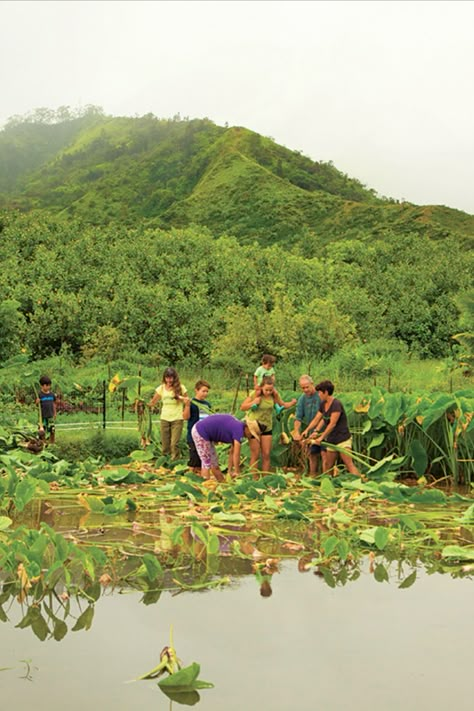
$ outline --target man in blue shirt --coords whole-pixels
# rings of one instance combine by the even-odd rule
[[[294,427],[293,439],[302,443],[301,426],[303,423],[303,428],[307,427],[319,410],[320,402],[320,398],[316,390],[314,382],[311,376],[305,374],[300,377],[299,384],[303,393],[298,400],[296,408]],[[321,447],[317,445],[310,445],[308,456],[309,462],[309,475],[317,475],[318,471]]]

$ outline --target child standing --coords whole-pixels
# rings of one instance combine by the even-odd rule
[[[181,384],[179,376],[176,370],[171,367],[167,367],[164,371],[161,384],[157,387],[153,396],[148,405],[152,409],[160,400],[162,403],[162,408],[160,418],[160,425],[162,449],[162,454],[165,455],[171,454],[171,459],[174,460],[178,459],[179,455],[178,445],[181,437],[184,419],[188,419],[190,410],[190,400],[187,396],[187,391],[184,385]]]
[[[44,375],[39,378],[40,391],[36,400],[36,404],[40,406],[40,412],[39,435],[40,439],[45,439],[47,435],[49,438],[49,443],[53,444],[55,440],[55,428],[54,421],[56,417],[56,397],[52,390],[52,385],[51,380],[48,376]]]
[[[194,396],[191,400],[190,407],[190,415],[187,424],[187,441],[189,448],[189,458],[188,465],[195,473],[200,474],[202,465],[201,460],[199,456],[193,439],[191,433],[193,426],[199,421],[212,414],[212,405],[206,400],[211,386],[206,380],[198,380],[195,385]]]
[[[264,354],[261,360],[261,364],[256,370],[254,374],[254,389],[258,387],[262,384],[262,380],[264,376],[272,377],[272,383],[275,384],[275,372],[274,365],[276,361],[275,356],[268,354]]]

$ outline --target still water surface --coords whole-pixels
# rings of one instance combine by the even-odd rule
[[[291,711],[371,711],[417,711],[421,709],[471,711],[474,705],[472,677],[474,625],[472,580],[419,572],[415,585],[400,591],[397,581],[378,583],[365,572],[356,582],[332,589],[310,571],[299,573],[296,561],[285,561],[272,579],[272,597],[262,598],[254,575],[243,577],[229,587],[202,592],[164,593],[156,604],[144,605],[142,593],[105,592],[96,604],[92,627],[87,631],[68,632],[62,641],[39,641],[30,629],[15,629],[22,615],[17,601],[5,608],[9,620],[0,626],[0,667],[13,667],[0,672],[1,708],[42,711],[100,709],[113,711],[185,709],[183,705],[167,699],[153,680],[125,683],[157,665],[160,651],[168,643],[170,624],[174,629],[174,642],[178,655],[186,665],[195,660],[201,664],[200,677],[215,684],[214,689],[200,691],[199,711]],[[21,660],[29,660],[30,679],[24,678],[27,667]]]

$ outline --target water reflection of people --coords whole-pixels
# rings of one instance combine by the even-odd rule
[[[265,561],[263,561],[254,563],[254,570],[256,579],[260,587],[260,595],[263,597],[270,597],[273,593],[271,585],[272,577],[275,572],[279,572],[278,563],[279,563],[278,559],[269,558]]]

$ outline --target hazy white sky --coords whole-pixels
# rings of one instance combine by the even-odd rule
[[[70,1],[1,1],[0,6],[1,39],[0,50],[0,126],[8,117],[42,107],[100,105],[108,114],[136,116],[151,112],[162,119],[178,114],[192,118],[209,117],[214,123],[245,126],[315,160],[330,160],[340,169],[383,195],[422,204],[442,204],[474,213],[474,1],[368,1],[228,0]]]

